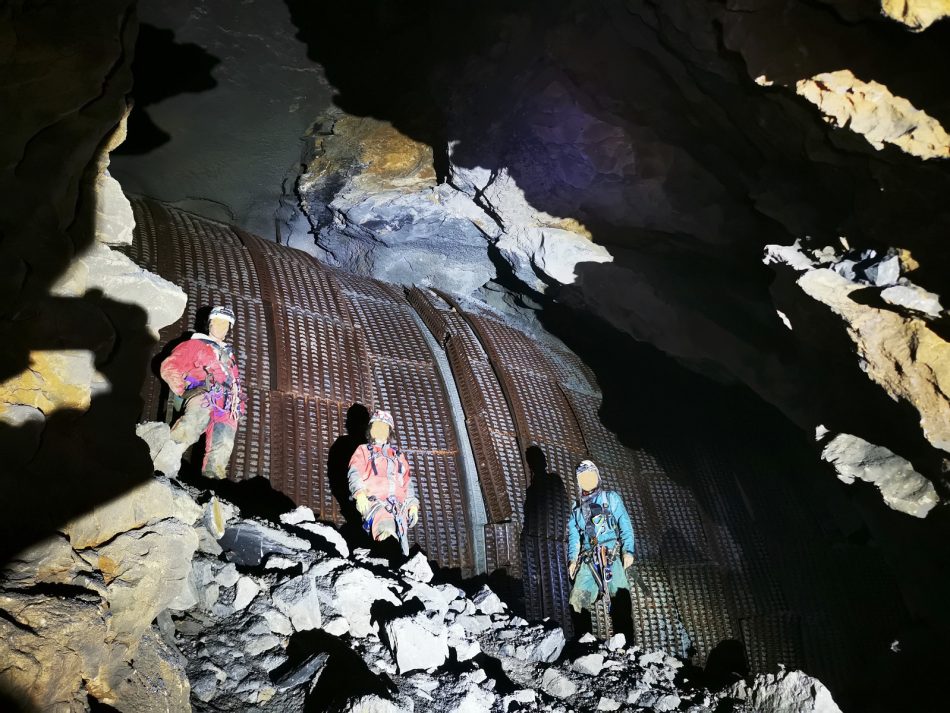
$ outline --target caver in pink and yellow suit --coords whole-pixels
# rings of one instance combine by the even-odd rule
[[[372,443],[362,445],[355,451],[349,462],[348,481],[351,496],[363,490],[369,499],[371,507],[364,517],[364,527],[376,541],[382,532],[396,535],[395,516],[400,517],[402,532],[407,529],[407,515],[410,508],[419,505],[407,458],[403,453],[389,443],[381,444]]]
[[[245,396],[241,390],[238,366],[231,347],[204,334],[196,333],[188,340],[178,345],[161,364],[160,373],[173,392],[185,399],[184,412],[171,429],[171,438],[176,442],[189,445],[197,441],[203,431],[206,435],[205,454],[202,471],[206,477],[224,478],[234,443],[238,423],[245,410],[243,402]]]

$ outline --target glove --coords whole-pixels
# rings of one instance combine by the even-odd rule
[[[571,560],[568,565],[568,570],[569,578],[573,580],[575,576],[577,570],[578,564],[578,560]]]
[[[419,506],[416,504],[414,504],[409,507],[407,515],[408,523],[407,523],[409,528],[412,528],[416,526],[418,522],[418,516]]]
[[[365,491],[359,491],[354,496],[356,507],[361,516],[365,518],[370,509],[370,505],[368,497]]]
[[[624,553],[622,560],[623,568],[627,569],[634,565],[635,561],[633,555],[630,553]]]

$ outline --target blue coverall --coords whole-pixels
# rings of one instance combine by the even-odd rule
[[[575,561],[590,546],[582,503],[602,506],[605,513],[591,517],[598,546],[604,545],[610,550],[615,548],[619,542],[620,548],[613,561],[611,569],[612,575],[608,587],[611,598],[621,588],[630,588],[622,562],[623,553],[634,554],[634,535],[630,518],[620,495],[614,491],[598,489],[574,506],[568,524],[568,555],[570,561]],[[590,564],[579,561],[569,602],[576,612],[588,607],[596,600],[599,591],[596,578]]]

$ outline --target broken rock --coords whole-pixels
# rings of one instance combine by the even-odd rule
[[[426,612],[419,612],[413,615],[395,618],[386,623],[385,627],[390,648],[400,673],[415,670],[435,668],[442,665],[448,656],[447,632],[440,618],[427,616]]]

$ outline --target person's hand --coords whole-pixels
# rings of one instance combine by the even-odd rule
[[[623,568],[627,569],[634,565],[635,561],[633,555],[630,553],[624,553],[622,558]]]
[[[418,522],[418,518],[419,506],[415,504],[409,507],[407,515],[408,521],[408,527],[412,528],[416,526]]]
[[[568,570],[569,578],[573,580],[575,576],[577,570],[578,564],[578,560],[571,560],[568,565]]]
[[[369,511],[370,505],[368,497],[365,491],[359,491],[354,496],[356,507],[361,516],[365,517]]]

